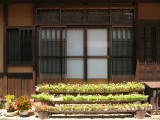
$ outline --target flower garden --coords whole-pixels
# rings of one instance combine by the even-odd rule
[[[44,84],[36,86],[36,90],[37,94],[32,94],[29,99],[29,96],[19,96],[21,97],[15,99],[13,95],[7,95],[5,96],[6,104],[6,108],[8,112],[14,111],[18,111],[21,116],[26,115],[28,111],[34,108],[36,113],[37,111],[39,114],[39,118],[43,119],[48,118],[48,113],[52,114],[61,113],[67,114],[67,113],[71,114],[80,113],[86,114],[97,113],[95,114],[104,113],[104,114],[111,113],[135,113],[138,111],[149,111],[153,108],[152,107],[149,103],[146,102],[149,96],[148,95],[140,94],[145,88],[144,84],[141,82],[135,83],[137,82],[126,82],[128,83],[116,84],[96,84],[98,85],[92,84],[86,84],[82,85],[76,84],[65,84],[61,83],[57,84]],[[34,102],[31,101],[30,98],[34,98]],[[37,100],[40,103],[36,104]]]

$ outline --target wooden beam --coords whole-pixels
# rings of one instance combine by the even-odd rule
[[[84,52],[84,81],[87,81],[87,30],[88,29],[84,28],[84,44],[83,48]]]
[[[157,87],[156,94],[156,109],[158,112],[158,101],[159,103],[158,94],[158,89]]]
[[[8,29],[6,29],[8,25],[8,4],[3,4],[3,71],[5,76],[7,72],[7,51],[8,53],[7,46],[8,42],[7,41],[7,32],[6,34],[7,30]]]

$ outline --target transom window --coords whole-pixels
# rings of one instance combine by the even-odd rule
[[[104,23],[108,24],[113,23],[132,23],[134,19],[134,10],[132,9],[46,9],[38,8],[37,10],[36,21],[37,19],[37,24],[55,24],[59,23],[59,24],[63,23],[67,24],[68,23]]]

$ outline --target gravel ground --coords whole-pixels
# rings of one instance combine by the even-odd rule
[[[45,120],[49,120],[76,120],[74,119],[79,120],[143,120],[141,119],[137,119],[133,117],[129,114],[91,114],[87,115],[81,114],[70,115],[60,114],[56,114],[49,117],[51,118]],[[27,117],[21,117],[18,115],[14,117],[6,117],[2,116],[1,115],[0,120],[40,120],[37,118],[37,114],[29,113],[31,114]],[[154,115],[150,116],[149,114],[146,114],[146,116],[144,120],[160,120],[160,115]],[[4,110],[0,110],[0,114],[1,113],[7,112]]]

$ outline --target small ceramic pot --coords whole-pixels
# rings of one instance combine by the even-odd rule
[[[26,110],[22,112],[19,112],[19,115],[23,116],[27,116],[28,115],[28,111]]]

